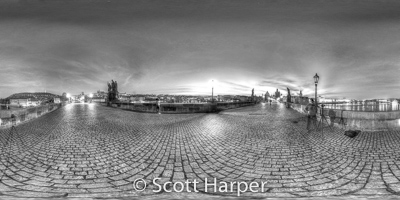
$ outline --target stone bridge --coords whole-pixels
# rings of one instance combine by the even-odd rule
[[[344,137],[342,129],[325,127],[323,131],[305,131],[306,120],[305,116],[280,104],[262,104],[225,111],[218,114],[195,113],[191,114],[163,114],[139,113],[91,104],[70,104],[52,112],[12,128],[0,129],[1,158],[0,169],[0,197],[99,197],[103,198],[138,197],[148,198],[185,196],[206,197],[237,196],[236,192],[205,191],[205,179],[229,182],[263,183],[263,192],[244,191],[240,197],[323,197],[327,196],[356,197],[366,197],[378,195],[380,197],[399,197],[400,191],[400,131],[396,130],[381,132],[363,132],[354,138]],[[171,185],[156,193],[157,186],[151,181],[156,178],[162,183],[198,180],[197,192],[167,193]],[[146,189],[139,191],[135,190],[134,182],[141,179],[146,180]],[[190,184],[192,192],[195,185]]]

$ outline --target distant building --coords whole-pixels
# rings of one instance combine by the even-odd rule
[[[34,98],[32,98],[31,101],[31,106],[38,106],[43,102],[41,100]]]
[[[91,98],[92,102],[106,102],[106,98],[105,97],[101,97],[95,96],[97,97],[93,97],[92,100]]]
[[[97,93],[94,94],[95,97],[101,97],[106,98],[108,95],[108,93],[104,91],[98,90]]]
[[[232,95],[218,95],[218,101],[225,102],[233,102],[235,97]]]
[[[248,96],[235,96],[234,101],[243,102],[248,102],[253,100],[253,98]]]
[[[10,101],[10,106],[19,107],[26,107],[31,104],[30,98],[11,98]]]
[[[9,99],[0,99],[0,104],[9,104],[9,102],[10,104]]]
[[[146,96],[145,99],[145,101],[151,101],[149,102],[154,101],[155,102],[156,101],[158,97],[156,96]]]
[[[275,93],[275,99],[276,99],[280,98],[281,94],[278,89],[277,89]]]
[[[125,95],[120,95],[119,98],[120,101],[123,102],[130,102],[130,95],[129,95],[123,94]]]
[[[57,97],[55,98],[54,99],[54,103],[61,103],[61,98]]]
[[[16,98],[18,97],[14,97],[10,98],[10,106],[15,107],[25,107],[36,106],[40,105],[40,100],[36,99],[32,97],[33,98],[26,97]]]
[[[187,103],[200,103],[199,99],[197,98],[188,98],[186,99]]]
[[[130,102],[144,102],[145,98],[145,96],[143,95],[132,95],[134,96],[130,96]]]

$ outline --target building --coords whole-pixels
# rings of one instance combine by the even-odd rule
[[[240,95],[234,97],[234,102],[248,102],[252,101],[253,98],[248,96],[238,96]]]
[[[130,96],[130,102],[144,102],[145,100],[145,95],[132,95],[134,96]]]
[[[54,103],[61,103],[61,98],[57,97],[54,98]]]
[[[277,99],[281,97],[281,94],[278,89],[277,89],[275,93],[275,99]]]
[[[104,91],[98,90],[97,93],[94,94],[95,97],[99,97],[106,98],[108,95],[108,93]]]
[[[11,98],[10,101],[10,106],[17,107],[26,107],[31,104],[30,98]]]
[[[218,95],[218,101],[225,102],[233,102],[235,97],[232,95]]]
[[[119,100],[122,102],[130,102],[130,95],[122,94],[124,95],[120,95],[119,98]]]
[[[37,106],[41,104],[40,100],[34,98],[24,97],[19,98],[13,97],[14,98],[10,98],[10,106],[13,107],[26,107]]]
[[[102,97],[101,97],[96,96],[92,98],[91,101],[94,102],[106,102],[106,98]]]
[[[43,102],[41,100],[34,98],[32,98],[31,101],[31,105],[29,106],[38,106]]]

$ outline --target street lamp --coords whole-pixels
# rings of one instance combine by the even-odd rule
[[[314,78],[315,86],[315,102],[316,108],[318,106],[317,97],[317,86],[319,79],[319,77],[317,73],[316,74],[313,78]]]
[[[214,81],[213,79],[212,81],[212,104],[214,102],[213,95]]]
[[[67,99],[68,97],[68,102],[70,102],[71,95],[68,93],[66,95]]]

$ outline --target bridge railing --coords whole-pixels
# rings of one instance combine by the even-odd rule
[[[245,106],[254,105],[254,102],[216,102],[214,103],[160,103],[160,109],[161,113],[206,113],[222,111],[223,110],[236,108]],[[151,103],[153,102],[145,103],[135,103],[122,102],[118,103],[115,103],[110,106],[114,107],[129,110],[141,112],[147,112],[154,113],[158,111],[157,103]]]
[[[39,105],[41,106],[23,108],[6,110],[0,110],[0,127],[7,127],[12,126],[14,120],[15,125],[41,116],[47,113],[55,110],[61,107],[63,105],[61,104],[48,104],[46,105]]]

